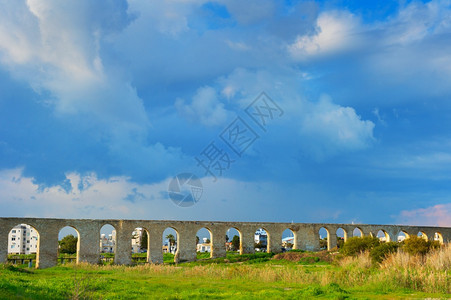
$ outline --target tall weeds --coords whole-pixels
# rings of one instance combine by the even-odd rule
[[[380,264],[372,261],[368,252],[364,252],[354,257],[342,257],[335,265],[306,267],[301,265],[291,264],[276,267],[270,264],[264,265],[232,264],[216,264],[189,266],[159,265],[141,265],[132,267],[116,266],[103,266],[83,265],[79,268],[95,271],[117,271],[132,274],[155,276],[156,275],[165,275],[198,278],[202,280],[209,280],[213,278],[225,280],[254,281],[267,283],[278,282],[289,284],[300,284],[307,285],[311,284],[325,286],[331,284],[337,284],[345,288],[350,288],[358,286],[366,286],[366,288],[378,290],[382,289],[388,292],[402,288],[406,288],[418,291],[432,293],[451,293],[451,245],[446,245],[423,256],[410,254],[399,251],[391,254]]]

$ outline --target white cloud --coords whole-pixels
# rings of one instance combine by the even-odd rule
[[[259,181],[243,181],[222,177],[215,183],[211,177],[202,177],[203,194],[199,202],[190,207],[178,207],[168,198],[167,189],[171,178],[152,184],[139,184],[132,181],[128,177],[122,176],[100,179],[94,173],[83,175],[76,173],[66,173],[67,184],[44,187],[34,183],[34,178],[23,176],[23,169],[5,169],[0,171],[0,189],[2,193],[0,200],[0,209],[4,212],[3,216],[28,217],[83,218],[108,219],[155,219],[246,221],[262,221],[262,216],[266,216],[264,221],[290,221],[301,222],[331,220],[336,219],[337,213],[335,208],[322,209],[318,207],[330,198],[324,189],[318,189],[310,184],[299,183],[294,184],[288,183],[281,187],[273,182]],[[274,206],[274,199],[297,198],[296,203],[290,203],[291,210],[287,210],[285,206],[281,205]],[[312,217],[311,211],[321,211],[320,216]],[[259,213],[250,217],[249,212],[258,209]],[[319,200],[313,204],[307,200],[313,198]]]
[[[303,97],[299,86],[306,82],[305,74],[293,70],[276,73],[260,70],[255,72],[244,69],[237,69],[228,76],[220,78],[218,89],[232,102],[237,102],[241,109],[247,106],[263,91],[282,107],[286,114],[282,120],[291,129],[296,125],[298,129],[299,139],[303,141],[302,150],[309,153],[314,157],[321,160],[327,157],[343,152],[360,150],[371,146],[375,140],[373,133],[375,125],[372,121],[362,119],[352,107],[346,107],[333,103],[330,97],[324,96],[317,102],[313,102]]]
[[[223,125],[227,120],[230,113],[224,108],[224,104],[219,101],[217,92],[214,88],[207,86],[198,89],[196,93],[193,97],[191,103],[185,104],[185,100],[178,98],[175,104],[176,109],[180,114],[193,121],[198,121],[207,126]]]
[[[344,107],[333,103],[329,98],[324,96],[318,103],[311,104],[303,119],[301,129],[301,135],[306,139],[308,147],[311,148],[313,154],[319,158],[339,152],[360,150],[369,146],[374,142],[373,131],[375,125],[372,121],[366,120],[362,120],[352,107]]]
[[[295,42],[287,47],[289,52],[294,58],[301,60],[313,55],[329,53],[347,49],[355,46],[357,39],[356,34],[360,26],[360,22],[358,18],[350,13],[345,11],[329,11],[323,13],[318,17],[316,27],[316,32],[312,34],[308,34],[297,37]]]
[[[73,173],[66,174],[67,184],[43,187],[35,183],[33,178],[23,176],[23,169],[8,169],[0,171],[0,188],[2,192],[2,198],[0,202],[0,206],[12,216],[26,216],[59,217],[110,218],[108,217],[122,218],[126,216],[132,218],[144,217],[146,212],[137,210],[136,207],[146,207],[154,201],[160,203],[165,200],[161,198],[161,192],[165,191],[167,186],[167,180],[154,184],[147,184],[141,185],[132,182],[126,177],[121,176],[104,179],[98,179],[95,173],[84,175]],[[137,190],[141,196],[132,206],[130,195],[136,194]]]
[[[402,210],[396,220],[402,224],[432,226],[451,227],[451,203],[446,203],[444,204],[438,204],[430,207],[410,210]]]
[[[50,93],[50,99],[59,114],[84,114],[109,125],[120,123],[125,126],[145,128],[148,124],[147,116],[142,101],[126,79],[110,66],[106,70],[101,57],[101,43],[111,30],[125,26],[128,21],[118,4],[105,5],[92,3],[88,1],[67,1],[63,3],[56,1],[29,0],[25,3],[21,1],[3,3],[0,15],[0,49],[1,61],[10,70],[13,75],[26,80],[39,92]],[[111,19],[111,15],[102,15],[104,10],[116,15],[116,19]],[[94,9],[100,9],[97,16],[92,15]]]
[[[426,3],[412,2],[404,8],[400,10],[398,15],[386,23],[378,26],[375,28],[383,29],[386,33],[384,40],[384,44],[391,45],[405,45],[423,40],[429,36],[435,35],[448,32],[451,26],[450,18],[451,19],[450,1],[446,0],[447,1],[431,1]]]

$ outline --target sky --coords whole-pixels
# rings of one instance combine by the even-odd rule
[[[0,209],[2,217],[37,217],[299,222],[361,223],[451,226],[451,1],[272,1],[268,0],[78,1],[0,1]]]

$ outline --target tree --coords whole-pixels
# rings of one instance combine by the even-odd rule
[[[426,254],[433,249],[439,248],[441,244],[437,241],[428,241],[423,238],[416,236],[410,236],[410,237],[404,240],[402,244],[402,250],[412,255],[424,255]]]
[[[175,235],[169,234],[166,236],[166,240],[167,238],[169,242],[169,246],[170,246],[174,245],[176,240],[174,236]]]
[[[381,263],[388,255],[397,251],[399,246],[400,245],[396,242],[388,242],[386,243],[382,243],[370,250],[370,256],[373,262],[376,263]]]
[[[147,231],[143,230],[141,237],[140,246],[141,250],[147,250],[148,248],[148,235]]]
[[[347,239],[347,241],[340,250],[340,252],[346,256],[355,256],[363,252],[368,251],[379,245],[380,245],[380,240],[376,237],[364,236],[366,237],[352,237]]]
[[[236,251],[240,249],[240,240],[239,236],[236,236],[236,234],[233,238],[231,244],[232,242],[232,247],[233,251]]]
[[[210,239],[207,238],[206,240],[206,244],[209,244],[211,242]]]
[[[77,252],[77,249],[78,237],[73,236],[75,235],[70,234],[70,235],[65,236],[62,240],[57,243],[59,243],[59,247],[60,253],[62,253],[73,254]]]
[[[229,240],[229,239],[228,235],[225,236],[226,242],[226,244]]]

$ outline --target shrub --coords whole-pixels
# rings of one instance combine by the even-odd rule
[[[395,242],[389,242],[387,243],[382,243],[379,245],[370,250],[370,256],[373,262],[376,263],[380,263],[384,260],[386,256],[397,251],[399,244]]]
[[[370,250],[379,245],[380,245],[380,243],[379,239],[375,237],[366,236],[364,237],[353,237],[349,238],[343,246],[340,251],[343,254],[347,256],[355,256],[367,250]]]
[[[292,249],[286,252],[294,252],[301,253],[306,252],[306,250],[296,249]]]
[[[428,241],[420,237],[416,236],[410,236],[410,237],[404,240],[403,243],[402,249],[406,252],[412,255],[424,255],[428,253],[431,249],[436,249],[440,247],[440,243],[437,241]]]

